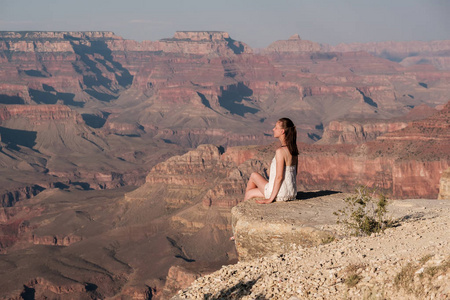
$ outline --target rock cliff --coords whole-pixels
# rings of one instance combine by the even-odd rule
[[[326,186],[329,190],[349,191],[355,184],[359,184],[377,187],[397,198],[417,197],[436,198],[439,190],[439,181],[442,173],[449,166],[449,132],[450,128],[449,123],[450,117],[449,112],[450,102],[443,109],[430,117],[425,119],[411,122],[404,129],[379,136],[377,140],[357,146],[346,145],[338,146],[312,145],[314,146],[301,145],[300,149],[298,178],[300,186],[310,189],[322,189]]]
[[[147,133],[155,137],[186,147],[194,148],[203,142],[230,146],[268,143],[268,138],[260,132],[270,132],[274,116],[287,115],[296,121],[300,140],[311,143],[321,138],[325,124],[337,119],[351,117],[386,119],[403,115],[413,107],[425,103],[434,107],[447,103],[445,92],[450,78],[446,71],[438,71],[429,64],[408,67],[355,49],[351,52],[343,52],[300,39],[297,34],[288,40],[275,42],[266,52],[256,55],[244,43],[233,40],[226,32],[202,31],[195,32],[179,31],[171,38],[154,41],[137,42],[124,39],[109,32],[1,32],[0,37],[0,104],[66,104],[78,111],[89,124],[107,134],[137,136]],[[437,46],[430,42],[418,50],[422,51]]]
[[[316,198],[312,201],[299,201],[275,203],[271,205],[264,205],[258,204],[251,200],[242,203],[232,208],[232,222],[236,248],[240,261],[250,260],[259,257],[268,256],[274,253],[283,253],[292,251],[299,248],[317,246],[334,237],[331,233],[320,228],[334,218],[331,209],[336,207],[328,202]]]
[[[443,172],[441,177],[440,182],[439,192],[438,199],[450,199],[450,168]]]
[[[338,52],[361,51],[365,51],[372,54],[392,60],[397,61],[406,66],[416,64],[432,64],[437,68],[443,70],[449,70],[450,41],[443,40],[441,41],[432,41],[428,42],[420,41],[398,42],[391,41],[387,42],[358,43],[346,44],[340,44],[334,47],[324,46],[325,49]]]
[[[178,293],[173,299],[194,299],[206,297],[216,298],[265,299],[338,299],[344,297],[350,299],[381,298],[391,299],[419,299],[448,298],[450,292],[449,247],[450,239],[447,226],[450,206],[447,201],[423,200],[413,200],[393,201],[389,206],[390,215],[398,221],[398,226],[386,229],[384,233],[363,237],[352,237],[344,236],[335,240],[328,240],[326,244],[310,247],[302,247],[289,251],[281,247],[275,247],[280,242],[275,237],[280,234],[277,229],[259,218],[253,219],[251,229],[242,239],[241,243],[250,242],[249,237],[253,235],[255,247],[274,248],[264,257],[257,258],[257,253],[234,265],[225,266],[218,271],[198,279],[188,288]],[[309,221],[315,212],[322,212],[326,203],[324,216],[320,213],[316,216],[322,221],[328,216],[327,225],[321,226],[331,232],[343,232],[341,227],[334,224],[334,217],[327,213],[332,207],[337,208],[343,204],[342,197],[333,195],[324,197],[307,199],[305,203],[291,204],[297,215],[297,221],[305,220]],[[266,205],[271,207],[264,216],[264,218],[283,211],[284,207],[277,203]],[[267,234],[273,238],[265,237],[265,243],[257,239],[257,233],[264,226]],[[261,212],[246,211],[250,216],[257,217]],[[248,251],[243,253],[250,254],[252,244],[248,244]],[[240,209],[244,207],[242,203]]]
[[[378,120],[370,122],[358,121],[344,120],[342,121],[333,121],[328,124],[324,131],[322,138],[318,142],[318,144],[358,144],[374,140],[379,136],[385,133],[399,130],[404,128],[409,124],[406,122],[390,122]]]

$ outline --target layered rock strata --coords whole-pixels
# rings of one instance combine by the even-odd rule
[[[333,234],[322,229],[321,226],[330,222],[334,217],[330,208],[334,207],[320,198],[316,198],[306,201],[279,202],[269,205],[264,205],[258,204],[251,200],[242,203],[232,208],[232,222],[236,248],[240,261],[244,261],[277,253],[286,253],[300,248],[316,246],[321,244],[328,240],[333,238]]]
[[[340,52],[357,51],[365,51],[374,55],[387,58],[391,60],[397,61],[406,66],[418,64],[432,64],[437,68],[443,70],[449,70],[450,68],[449,60],[450,46],[450,42],[445,40],[428,42],[422,41],[396,42],[391,41],[387,42],[358,43],[346,44],[342,44],[332,47],[324,45],[323,48],[328,50]]]
[[[6,32],[0,33],[1,83],[0,104],[49,104],[64,103],[82,112],[84,117],[93,120],[90,124],[109,134],[139,136],[147,133],[155,137],[192,149],[203,143],[213,143],[228,146],[267,143],[268,139],[262,132],[270,132],[274,115],[286,115],[295,120],[298,127],[300,140],[310,143],[321,138],[324,125],[338,118],[346,118],[351,115],[366,118],[386,119],[404,114],[412,107],[424,103],[434,106],[441,105],[447,101],[445,94],[449,80],[448,74],[427,65],[409,68],[388,60],[375,57],[363,51],[341,52],[300,39],[297,34],[288,40],[276,42],[268,51],[257,55],[245,44],[234,40],[225,32],[204,31],[175,32],[174,37],[157,41],[128,41],[109,32]]]
[[[374,140],[379,136],[385,133],[399,130],[404,128],[409,124],[406,122],[392,122],[382,121],[362,122],[345,120],[343,121],[333,121],[328,124],[324,131],[322,138],[317,142],[320,144],[359,144],[373,140]]]
[[[330,190],[348,191],[358,184],[376,187],[381,191],[386,192],[396,198],[420,197],[431,198],[437,198],[439,190],[439,182],[442,172],[447,169],[450,164],[450,116],[449,112],[450,102],[441,111],[428,118],[412,122],[404,129],[379,136],[376,141],[369,142],[358,146],[346,145],[339,146],[327,145],[314,146],[300,145],[298,180],[300,185],[308,189],[323,189],[325,185]]]

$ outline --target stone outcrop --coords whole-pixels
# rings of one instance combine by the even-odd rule
[[[51,236],[42,236],[32,235],[32,243],[36,245],[41,245],[62,246],[69,246],[74,243],[76,243],[82,240],[81,236],[72,235],[64,236],[59,235]]]
[[[296,34],[291,36],[288,40],[277,41],[271,44],[265,49],[265,53],[269,53],[276,52],[274,53],[305,52],[318,52],[322,50],[320,44],[310,41],[302,40],[298,34]]]
[[[322,137],[318,144],[359,144],[373,140],[382,134],[399,130],[404,128],[409,124],[406,122],[390,122],[378,120],[370,122],[345,120],[341,121],[331,121],[325,129]]]
[[[406,127],[409,122],[427,118],[437,113],[439,110],[423,104],[415,107],[405,115],[398,118],[386,120],[378,120],[374,119],[368,120],[355,120],[351,119],[331,121],[325,128],[322,138],[316,144],[359,144],[373,140],[386,133],[397,131]]]
[[[196,271],[191,271],[183,267],[179,266],[173,266],[169,269],[166,281],[162,294],[164,299],[168,299],[178,291],[186,288],[202,275]]]
[[[445,199],[450,200],[450,168],[449,168],[443,172],[440,181],[439,192],[438,199]]]
[[[155,166],[149,173],[146,179],[146,183],[125,197],[130,201],[147,198],[152,192],[162,188],[167,196],[163,198],[167,209],[181,208],[188,204],[193,205],[199,197],[214,186],[218,182],[226,177],[226,167],[220,159],[220,153],[218,147],[211,145],[200,145],[197,149],[189,152],[181,156],[175,156]]]
[[[130,40],[116,39],[112,39],[108,40],[109,48],[113,51],[121,51],[142,53],[143,52],[154,52],[173,53],[193,55],[224,56],[246,53],[251,54],[252,50],[249,46],[242,42],[236,41],[231,38],[227,32],[215,31],[177,31],[172,38],[167,38],[156,41],[148,41],[138,42]]]
[[[0,193],[0,207],[12,207],[16,203],[25,199],[29,199],[38,194],[46,188],[38,185],[29,185],[31,186],[18,187],[15,189],[11,190],[11,186],[9,189],[2,189]]]
[[[252,53],[252,50],[246,45],[244,43],[232,40],[227,32],[209,31],[177,31],[172,39],[162,39],[159,43],[162,51],[170,53],[172,52],[177,53],[182,53],[200,55],[216,55],[225,56],[244,53]]]
[[[45,123],[47,121],[51,121],[74,122],[80,124],[84,123],[80,114],[75,111],[64,105],[2,105],[0,108],[0,125],[6,121],[12,119],[20,119],[25,118],[33,125],[37,125],[41,123]]]
[[[321,226],[333,219],[333,211],[330,211],[331,205],[325,201],[316,198],[316,199],[309,201],[280,202],[269,205],[264,205],[258,204],[251,200],[242,203],[232,208],[232,222],[236,248],[239,256],[239,260],[243,261],[270,255],[274,253],[283,253],[292,251],[300,248],[316,246],[321,244],[333,237],[333,234],[321,229]]]

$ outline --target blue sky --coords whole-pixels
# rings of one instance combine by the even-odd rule
[[[156,1],[146,0],[0,0],[0,30],[15,31],[31,30],[40,31],[82,31],[99,30],[112,31],[127,39],[156,41],[162,38],[172,37],[176,30],[208,30],[227,31],[234,40],[242,41],[253,47],[265,47],[276,40],[285,39],[297,33],[304,39],[335,45],[339,43],[382,41],[437,40],[450,40],[450,0],[278,0],[274,1],[262,0],[162,0]]]

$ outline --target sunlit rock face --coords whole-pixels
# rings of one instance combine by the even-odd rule
[[[109,32],[0,32],[0,104],[60,104],[69,105],[81,113],[89,125],[108,134],[139,136],[147,133],[157,138],[185,147],[194,148],[203,143],[212,143],[226,146],[268,144],[272,125],[278,117],[287,116],[294,120],[299,132],[299,141],[310,143],[319,140],[330,122],[344,118],[355,118],[384,120],[406,114],[413,107],[425,103],[433,107],[441,105],[448,101],[445,94],[450,78],[448,74],[433,67],[431,63],[404,64],[378,57],[379,51],[343,45],[332,47],[301,39],[298,35],[276,42],[256,55],[245,43],[233,40],[227,32],[207,31],[178,31],[172,38],[141,42],[126,40]],[[405,55],[429,53],[435,46],[444,52],[446,45],[445,41],[437,44],[432,42],[419,45],[385,44],[383,49],[387,51],[389,47],[407,49]],[[367,129],[367,136],[372,138],[385,129]],[[347,135],[341,141],[357,142],[351,137]]]
[[[233,232],[235,239],[236,249],[238,253],[240,261],[249,260],[265,256],[269,256],[275,253],[283,253],[292,251],[300,248],[316,246],[320,244],[332,235],[319,227],[333,219],[332,212],[332,207],[337,208],[330,202],[326,203],[321,198],[307,202],[303,201],[279,202],[269,205],[263,205],[255,203],[254,200],[249,200],[239,204],[232,209],[232,218]],[[316,207],[311,209],[313,203]],[[317,212],[320,210],[320,217]]]
[[[449,102],[443,109],[430,117],[422,120],[410,122],[408,126],[398,131],[391,132],[380,136],[374,141],[358,145],[325,145],[301,146],[299,161],[299,174],[298,179],[303,187],[320,189],[326,186],[332,190],[350,190],[359,184],[375,187],[386,192],[396,198],[436,198],[439,191],[439,182],[442,172],[447,169],[450,164],[450,127]]]
[[[446,199],[450,200],[450,169],[446,169],[442,174],[440,181],[439,192],[438,199]]]
[[[332,121],[325,129],[322,138],[319,143],[324,144],[358,144],[373,140],[385,133],[399,130],[407,126],[407,122],[393,122],[389,123],[385,121],[373,122],[343,121]]]
[[[436,114],[438,110],[437,110],[424,104],[413,108],[409,113],[398,118],[385,120],[361,119],[352,119],[331,121],[325,129],[321,140],[316,143],[318,144],[359,144],[373,140],[386,133],[394,132],[407,127],[409,122],[426,118]]]
[[[446,40],[426,42],[420,41],[398,42],[382,42],[362,43],[340,44],[333,47],[325,46],[326,49],[338,52],[363,51],[373,54],[377,56],[400,62],[403,66],[409,66],[419,64],[432,64],[437,68],[443,70],[449,70],[450,68],[449,60],[450,42]]]

